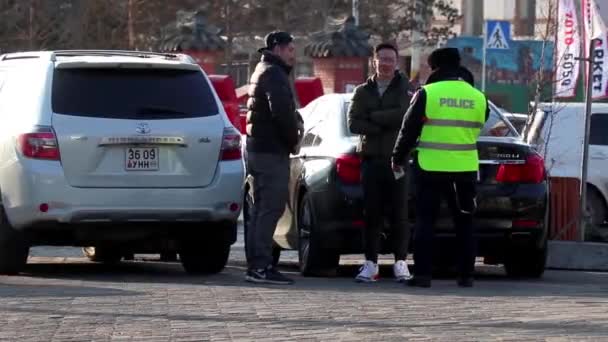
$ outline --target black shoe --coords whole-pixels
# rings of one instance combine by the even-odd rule
[[[457,282],[458,286],[460,287],[469,288],[473,287],[473,278],[471,277],[460,277]]]
[[[268,267],[265,269],[254,269],[248,270],[245,279],[246,281],[254,283],[266,284],[285,285],[290,285],[295,282],[291,279],[286,277],[273,267]]]
[[[415,277],[407,281],[407,286],[414,287],[430,288],[431,286],[431,279],[429,278],[423,277],[419,277],[413,276]]]

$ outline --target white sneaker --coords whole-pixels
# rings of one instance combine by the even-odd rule
[[[358,282],[366,282],[364,283],[376,282],[379,278],[379,266],[371,261],[366,261],[360,269],[360,273],[357,275],[356,280]]]
[[[408,280],[412,278],[411,274],[410,273],[406,262],[402,260],[400,260],[395,263],[393,267],[395,279],[399,282],[403,282]]]

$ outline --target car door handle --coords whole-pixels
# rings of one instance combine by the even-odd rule
[[[591,158],[596,159],[607,159],[608,157],[605,153],[600,152],[596,152],[591,154]]]

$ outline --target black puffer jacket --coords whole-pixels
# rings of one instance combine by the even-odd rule
[[[291,68],[278,57],[269,52],[264,52],[251,78],[250,82],[246,132],[247,130],[247,152],[286,154],[293,153],[299,141],[298,129],[299,115],[296,110],[293,92],[288,78]]]
[[[381,97],[375,77],[368,78],[367,82],[355,88],[348,114],[348,125],[351,132],[360,135],[358,150],[363,156],[390,160],[394,145],[400,129],[403,117],[408,109],[411,96],[413,90],[407,78],[397,71],[394,77]]]

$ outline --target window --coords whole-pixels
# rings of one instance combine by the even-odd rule
[[[536,0],[517,0],[515,6],[514,31],[515,35],[520,36],[535,36],[536,11]]]
[[[331,103],[326,99],[319,99],[319,102],[316,101],[307,116],[304,120],[305,132],[303,139],[302,146],[303,147],[319,146],[322,142],[321,133],[322,127],[328,112],[327,106]]]
[[[590,132],[589,141],[590,145],[595,145],[608,146],[608,113],[595,113],[591,116],[590,127]]]
[[[491,105],[490,106],[490,112],[489,117],[481,131],[480,136],[508,137],[517,137],[518,133],[512,129],[511,125],[505,121],[497,108]]]
[[[351,102],[349,101],[344,103],[343,112],[344,121],[346,136],[350,137],[353,136],[357,136],[357,135],[352,133],[349,128],[348,125],[348,113],[350,108]]]
[[[52,110],[56,113],[79,116],[109,118],[134,119],[170,119],[212,116],[218,114],[218,108],[209,83],[200,71],[167,69],[127,69],[85,68],[83,69],[56,69],[54,73],[52,95]]]
[[[510,120],[512,124],[521,135],[525,126],[526,122],[527,121],[519,119]]]

